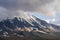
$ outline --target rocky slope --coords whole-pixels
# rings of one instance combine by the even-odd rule
[[[60,26],[59,26],[52,24],[48,23],[45,21],[38,18],[34,16],[29,16],[27,17],[22,17],[24,18],[19,17],[15,17],[12,19],[6,18],[8,19],[0,21],[0,38],[2,39],[3,38],[5,40],[6,39],[7,40],[15,40],[16,39],[17,40],[22,39],[20,40],[25,40],[23,39],[28,40],[30,37],[30,40],[36,40],[34,39],[38,40],[43,39],[43,40],[47,39],[45,40],[50,39],[54,39],[54,40],[56,39],[54,38],[59,39],[58,36],[59,38],[58,33],[60,33]],[[13,38],[14,39],[12,39],[12,38]]]

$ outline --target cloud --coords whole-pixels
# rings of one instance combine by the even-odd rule
[[[12,11],[7,9],[3,7],[0,7],[0,21],[3,20],[7,19],[9,17],[10,18],[17,17],[15,16],[20,17],[20,16],[23,17],[21,15],[25,16],[23,14],[23,13],[27,14],[23,11],[19,11],[19,13],[17,9],[17,11]]]
[[[28,11],[33,11],[39,7],[48,3],[52,1],[53,0],[0,0],[0,5],[5,7],[9,9],[18,9]]]
[[[48,23],[54,23],[55,25],[56,19],[55,18],[46,20],[44,20]]]
[[[60,1],[59,0],[0,0],[0,6],[1,8],[0,8],[0,11],[2,9],[2,11],[3,11],[2,13],[0,13],[2,15],[3,18],[4,16],[14,17],[14,16],[18,16],[25,12],[38,12],[38,13],[41,13],[52,17],[55,17],[56,16],[57,11],[60,11],[59,7],[60,8],[59,4],[60,5]],[[21,10],[20,12],[22,11],[22,13],[18,13],[18,10]],[[4,13],[3,12],[4,12]],[[3,13],[3,14],[2,13]]]
[[[50,23],[50,20],[44,20],[48,23]]]
[[[7,18],[8,17],[8,13],[7,15],[8,11],[8,10],[2,7],[0,7],[0,20],[3,19]]]

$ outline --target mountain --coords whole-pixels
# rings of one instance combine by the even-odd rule
[[[14,39],[18,40],[19,40],[19,38],[22,40],[26,39],[27,40],[28,40],[29,37],[30,39],[31,40],[36,40],[40,39],[38,40],[43,39],[55,39],[56,38],[57,40],[58,36],[57,38],[57,33],[60,33],[60,26],[58,26],[53,24],[47,23],[47,22],[36,17],[32,15],[33,16],[29,16],[25,17],[26,16],[22,17],[15,17],[12,19],[6,18],[8,19],[0,21],[0,36],[3,40],[4,37],[4,40],[5,40],[5,38],[9,40],[14,40]],[[12,39],[12,38],[13,38],[13,39]]]

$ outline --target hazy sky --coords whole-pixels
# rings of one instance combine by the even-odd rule
[[[28,12],[29,13],[30,12],[35,15],[42,19],[48,21],[46,22],[57,23],[57,25],[60,19],[59,16],[60,18],[60,0],[0,0],[0,19],[4,19],[8,17],[11,18],[15,16],[20,16],[24,14],[24,13],[27,14],[24,12]],[[35,14],[35,12],[36,12],[36,13]],[[36,14],[37,13],[39,14]]]

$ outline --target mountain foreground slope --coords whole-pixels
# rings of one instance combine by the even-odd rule
[[[22,17],[15,17],[12,19],[6,18],[8,19],[0,21],[0,40],[59,40],[60,38],[59,39],[60,35],[60,26],[55,25],[53,24],[47,23],[47,22],[36,17],[32,15],[33,16],[26,17],[20,18]]]

